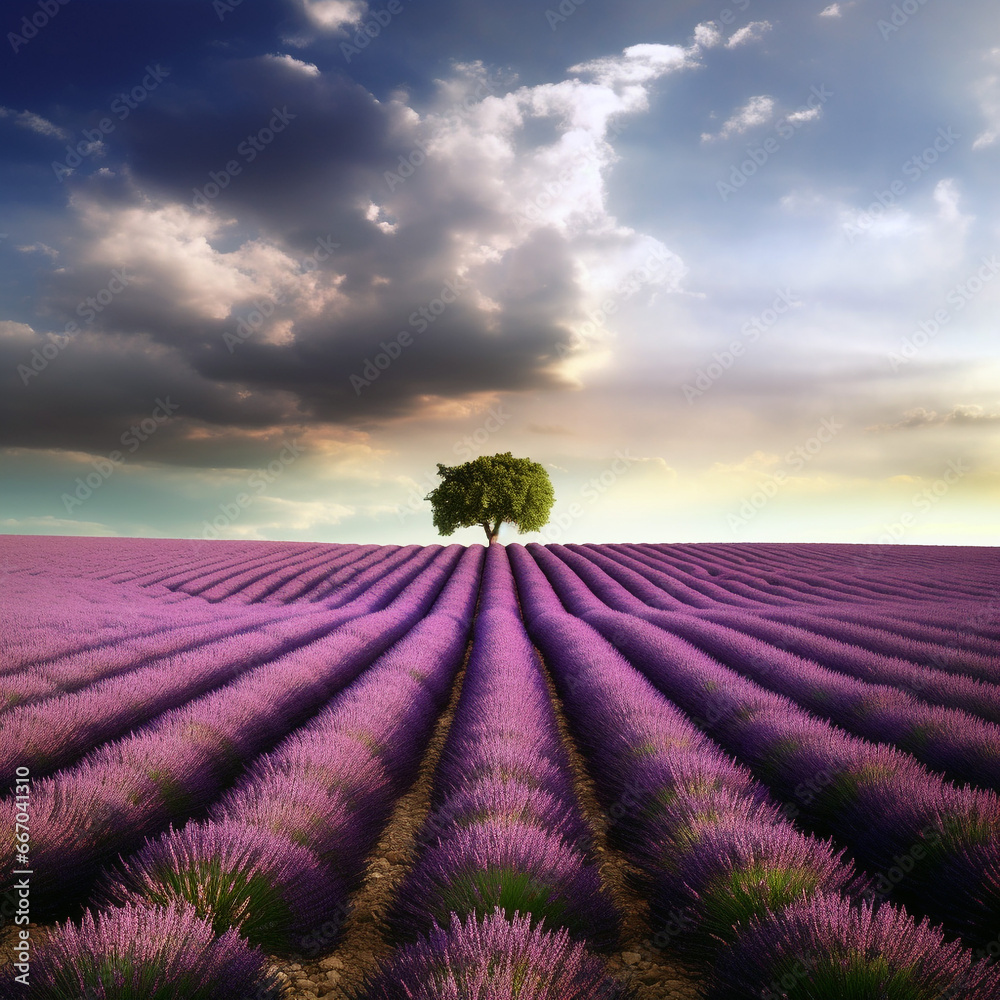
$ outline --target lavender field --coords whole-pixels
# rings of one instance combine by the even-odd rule
[[[1000,994],[1000,570],[993,548],[768,544],[398,546],[7,536],[0,540],[4,595],[0,624],[0,741],[3,998],[415,998],[444,1000],[615,998],[989,1000]]]

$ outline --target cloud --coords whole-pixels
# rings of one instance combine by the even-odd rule
[[[800,125],[818,119],[822,114],[822,106],[818,106],[811,108],[807,108],[791,113],[786,116],[786,120],[794,125]]]
[[[620,56],[603,57],[570,67],[569,72],[592,75],[599,86],[618,90],[622,86],[648,83],[668,73],[688,68],[694,65],[692,51],[679,46],[651,43],[644,43],[627,47]],[[639,97],[638,91],[633,91],[629,96],[634,99]],[[644,99],[640,107],[645,107]]]
[[[18,518],[8,518],[0,519],[0,528],[6,534],[32,534],[77,535],[108,537],[116,537],[118,533],[110,527],[100,522],[82,521],[54,517],[49,515]]]
[[[572,436],[577,434],[577,431],[563,425],[543,424],[531,423],[527,425],[527,429],[530,433],[544,435],[561,435]]]
[[[987,123],[986,128],[979,133],[973,142],[972,149],[978,150],[994,146],[1000,138],[1000,74],[992,71],[978,83],[975,89],[981,112]],[[1000,48],[993,48],[989,54],[989,60],[995,65],[1000,65]]]
[[[40,135],[65,141],[70,138],[70,133],[37,114],[26,110],[16,114],[12,109],[0,107],[0,117],[8,117],[13,116],[15,123],[19,126]]]
[[[828,6],[819,12],[819,16],[823,17],[838,18],[842,17],[842,11],[839,3],[833,3]]]
[[[775,104],[774,99],[766,95],[758,95],[750,98],[747,103],[735,111],[723,125],[719,132],[714,136],[708,133],[703,133],[701,137],[702,141],[710,141],[714,139],[726,139],[733,135],[740,135],[752,128],[767,123],[773,116]]]
[[[687,269],[659,240],[618,222],[608,205],[607,179],[617,159],[613,144],[630,116],[644,111],[656,81],[694,65],[690,51],[673,46],[645,44],[573,67],[564,79],[511,89],[475,63],[458,66],[426,109],[411,107],[401,94],[381,102],[355,83],[284,55],[232,60],[219,71],[219,97],[226,116],[195,100],[150,106],[121,124],[114,146],[128,161],[73,180],[58,266],[42,279],[42,309],[48,321],[0,338],[0,421],[4,443],[105,453],[165,393],[179,404],[178,416],[145,445],[144,458],[175,462],[196,432],[257,431],[306,425],[367,427],[420,414],[446,415],[455,402],[490,394],[576,387],[587,367],[606,363],[610,331],[582,332],[590,314],[609,296],[621,301],[644,289],[677,292]],[[27,386],[18,371],[70,321],[83,327]],[[260,107],[281,109],[289,119],[251,159],[240,145],[269,122]],[[114,273],[127,275],[127,286],[108,297]]]
[[[769,21],[754,21],[737,30],[725,43],[726,47],[731,49],[744,44],[758,41],[773,27]]]
[[[302,0],[302,5],[309,20],[317,27],[326,31],[335,31],[347,25],[354,25],[360,23],[368,8],[368,4],[363,0]]]
[[[268,61],[284,67],[294,72],[300,73],[306,76],[316,77],[320,75],[320,70],[315,64],[309,63],[295,58],[287,54],[271,54],[264,57]]]
[[[699,23],[694,30],[694,43],[704,48],[711,48],[720,44],[722,40],[722,32],[718,24],[713,21]]]
[[[1000,423],[1000,412],[989,412],[977,404],[956,404],[949,412],[941,414],[935,411],[920,407],[907,411],[900,420],[893,423],[868,426],[865,430],[870,433],[912,429],[930,426],[980,426]]]
[[[40,242],[27,245],[21,245],[16,247],[17,251],[23,253],[40,253],[52,259],[58,257],[58,251],[44,243]]]

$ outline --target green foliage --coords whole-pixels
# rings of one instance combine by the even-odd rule
[[[181,898],[193,904],[199,916],[211,922],[218,935],[233,927],[252,944],[276,953],[294,950],[295,942],[288,936],[288,928],[292,921],[292,915],[279,887],[272,884],[263,873],[235,869],[216,860],[198,862],[177,868],[165,867],[156,872],[156,882],[145,885],[145,896],[150,904],[163,906]]]
[[[506,522],[515,524],[520,532],[538,531],[546,524],[554,499],[553,487],[544,466],[525,458],[515,458],[508,452],[491,456],[484,456],[457,466],[438,465],[438,473],[444,481],[425,497],[433,503],[433,524],[445,537],[461,527],[483,526],[490,543],[496,539],[500,524]]]
[[[533,925],[544,919],[547,929],[567,926],[572,932],[580,930],[579,920],[566,913],[567,901],[554,886],[535,878],[524,872],[501,866],[455,875],[432,906],[435,919],[441,926],[446,926],[451,913],[457,913],[461,919],[474,913],[481,918],[497,907],[502,907],[511,917],[516,912],[530,916]]]
[[[857,1000],[935,1000],[953,994],[949,992],[941,993],[938,986],[922,982],[919,972],[913,968],[892,968],[882,955],[867,955],[854,950],[845,954],[817,956],[816,964],[805,977],[792,972],[789,981],[796,980],[784,995],[791,1000],[842,1000],[847,997]],[[801,963],[789,964],[792,969],[801,968]]]
[[[708,941],[703,942],[710,951],[715,948],[712,938],[731,942],[735,937],[737,925],[744,927],[753,918],[781,908],[816,891],[818,879],[815,873],[803,866],[784,866],[760,861],[741,869],[736,869],[719,878],[704,890],[701,900],[703,914],[701,936],[709,935]]]

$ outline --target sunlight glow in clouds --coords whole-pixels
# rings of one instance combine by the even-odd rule
[[[318,27],[324,30],[334,31],[346,25],[353,25],[359,23],[367,11],[368,7],[366,0],[302,0],[303,7],[311,21]]]

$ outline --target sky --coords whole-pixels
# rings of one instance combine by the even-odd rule
[[[11,0],[0,17],[0,533],[433,544],[440,541],[425,495],[438,483],[437,468],[508,450],[545,466],[557,496],[547,528],[523,536],[505,524],[501,542],[807,541],[1000,545],[1000,14],[993,0],[643,2],[583,0],[118,0]],[[484,542],[481,528],[468,528],[446,541]]]

